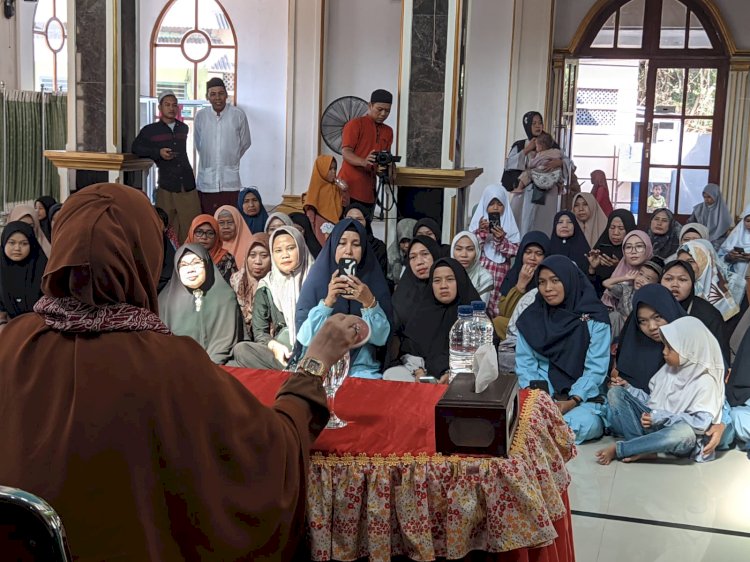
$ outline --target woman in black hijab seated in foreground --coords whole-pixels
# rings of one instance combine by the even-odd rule
[[[463,266],[453,258],[441,258],[433,264],[428,281],[418,301],[413,304],[415,312],[405,326],[394,335],[388,356],[396,358],[384,374],[385,380],[418,381],[419,377],[427,375],[446,383],[449,366],[449,337],[450,331],[458,316],[458,307],[481,299]]]

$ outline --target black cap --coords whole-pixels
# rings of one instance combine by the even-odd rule
[[[217,77],[215,77],[210,79],[207,83],[206,88],[208,90],[213,87],[220,87],[224,88],[225,91],[227,89],[223,80]]]
[[[383,103],[392,104],[393,95],[389,91],[382,89],[377,89],[372,92],[370,99],[370,103]]]

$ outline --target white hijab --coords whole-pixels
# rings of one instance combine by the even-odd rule
[[[503,186],[499,184],[491,184],[485,188],[479,203],[472,218],[469,228],[470,232],[477,232],[481,218],[488,219],[488,215],[487,208],[492,199],[496,199],[502,203],[504,207],[504,211],[501,217],[501,227],[505,233],[508,241],[515,244],[519,244],[521,237],[508,199],[507,192]],[[490,243],[484,243],[482,250],[485,256],[492,261],[499,264],[505,263],[506,259],[503,255],[494,248],[494,244]]]
[[[302,235],[295,227],[287,226],[281,226],[270,235],[269,246],[271,253],[271,271],[259,281],[258,288],[266,287],[270,293],[275,306],[283,314],[290,336],[290,340],[293,344],[296,340],[296,310],[303,282],[307,276],[314,262],[314,258],[310,253],[305,243]],[[296,269],[288,275],[281,272],[273,258],[273,243],[280,234],[287,234],[293,237],[298,250],[299,263]]]
[[[466,231],[462,231],[454,236],[451,245],[451,257],[455,259],[455,247],[457,243],[461,238],[466,237],[471,241],[475,248],[476,254],[474,261],[466,270],[471,281],[478,293],[483,297],[491,291],[494,285],[494,281],[492,275],[480,265],[480,261],[481,249],[478,238],[472,232]]]
[[[723,255],[732,251],[734,247],[740,247],[744,248],[746,252],[750,252],[750,231],[744,226],[744,218],[750,215],[750,203],[742,212],[738,223],[731,232],[721,247],[721,254]],[[738,262],[732,265],[732,270],[743,276],[748,266],[747,262]]]
[[[713,423],[720,423],[724,396],[724,363],[719,343],[711,332],[699,319],[686,315],[662,327],[661,332],[668,345],[680,355],[680,367],[671,367],[665,364],[653,377],[649,383],[650,397],[647,405],[653,409],[665,410],[673,414],[707,412],[713,416]]]

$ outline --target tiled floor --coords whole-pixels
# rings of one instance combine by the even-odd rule
[[[750,562],[750,460],[741,451],[722,452],[717,460],[703,464],[677,460],[644,462],[629,464],[614,462],[608,466],[600,466],[595,461],[593,452],[614,441],[609,437],[596,442],[578,446],[578,456],[567,465],[572,476],[570,492],[577,562]]]

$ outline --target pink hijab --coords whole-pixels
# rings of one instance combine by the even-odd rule
[[[599,204],[600,207],[607,217],[612,213],[613,207],[610,199],[609,188],[605,173],[601,170],[596,170],[591,173],[591,180],[593,185],[591,193]]]
[[[220,214],[226,211],[231,215],[235,225],[236,231],[234,239],[227,241],[222,241],[223,248],[233,255],[236,261],[243,264],[250,249],[252,242],[252,235],[247,225],[239,211],[236,207],[228,205],[223,205],[216,210],[214,217],[219,223]]]
[[[627,234],[623,240],[622,246],[623,250],[623,257],[618,264],[610,277],[616,277],[627,276],[636,273],[641,265],[653,256],[653,248],[652,243],[648,234],[640,230],[633,230]],[[625,247],[629,240],[636,236],[639,241],[643,242],[646,247],[645,252],[639,255],[639,262],[634,266],[629,265],[626,261],[625,256]],[[630,242],[637,242],[635,239]]]

